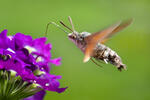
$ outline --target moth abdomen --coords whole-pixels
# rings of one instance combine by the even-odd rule
[[[123,64],[121,59],[119,55],[118,57],[118,54],[114,51],[108,47],[104,45],[99,43],[96,47],[93,53],[93,57],[97,60],[101,60],[105,62],[106,63],[110,63],[116,66],[118,69],[119,70],[121,71],[122,69],[126,69],[126,68],[125,64]]]

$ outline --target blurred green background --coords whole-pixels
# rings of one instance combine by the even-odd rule
[[[35,38],[44,36],[45,29],[47,23],[53,21],[57,22],[62,19],[66,24],[70,25],[67,19],[68,15],[72,17],[76,30],[80,32],[85,31],[91,32],[95,32],[116,22],[125,19],[130,18],[134,18],[134,23],[109,40],[106,44],[108,46],[117,52],[122,58],[124,63],[127,65],[128,69],[127,71],[119,72],[113,65],[109,64],[102,64],[103,68],[100,68],[90,61],[87,63],[82,62],[84,56],[80,50],[70,41],[68,40],[67,35],[60,30],[55,27],[56,26],[51,25],[48,32],[48,41],[53,45],[52,54],[52,58],[58,57],[62,57],[62,65],[58,67],[52,66],[51,73],[58,75],[62,75],[63,78],[60,81],[62,87],[68,86],[69,87],[65,92],[60,94],[53,92],[48,92],[44,100],[150,100],[150,35],[150,0],[0,0],[0,32],[4,29],[8,29],[9,36],[18,32],[31,35]]]

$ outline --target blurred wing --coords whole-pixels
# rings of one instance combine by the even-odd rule
[[[85,40],[87,44],[85,51],[85,56],[83,61],[86,62],[89,60],[92,55],[94,49],[97,43],[100,42],[105,43],[103,42],[108,41],[106,40],[114,34],[114,33],[118,32],[129,25],[130,24],[132,20],[130,20],[123,22],[124,23],[119,22],[115,24],[110,27],[99,32],[97,32],[85,38]]]
[[[121,23],[120,24],[120,25],[113,30],[109,35],[102,40],[101,39],[100,43],[104,44],[108,39],[118,32],[125,28],[132,23],[133,19],[129,19],[129,20],[124,21]],[[97,33],[98,33],[98,32],[97,31]]]

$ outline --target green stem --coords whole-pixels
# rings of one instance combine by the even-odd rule
[[[43,89],[36,87],[31,83],[29,83],[27,82],[22,80],[20,76],[13,75],[12,76],[10,71],[8,71],[4,70],[0,70],[0,100],[20,100],[24,98],[26,98],[33,95]]]

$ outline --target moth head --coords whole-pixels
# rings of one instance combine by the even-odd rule
[[[72,32],[74,33],[69,33],[68,36],[69,40],[74,41],[78,40],[79,39],[79,35],[78,32]]]

